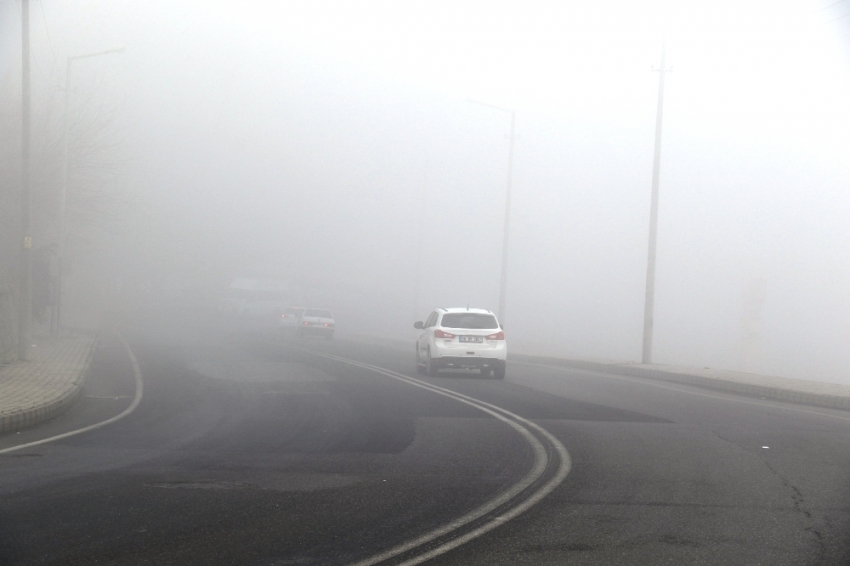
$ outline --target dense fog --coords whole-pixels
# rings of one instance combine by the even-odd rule
[[[825,0],[698,2],[138,2],[134,0],[36,0],[31,3],[36,248],[54,240],[53,218],[66,57],[121,47],[125,51],[73,63],[67,283],[69,325],[93,326],[112,310],[212,308],[233,278],[276,277],[290,283],[293,304],[334,309],[340,336],[358,334],[410,340],[414,323],[436,306],[477,306],[497,311],[511,114],[476,101],[516,111],[516,131],[505,325],[511,351],[618,360],[640,359],[658,73],[663,39],[667,56],[660,193],[654,361],[850,383],[850,16],[850,7]],[[17,235],[20,139],[20,5],[11,1],[0,7],[0,118],[2,122],[2,285],[13,285]]]

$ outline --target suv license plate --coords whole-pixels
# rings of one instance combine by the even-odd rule
[[[459,340],[460,342],[471,343],[483,343],[483,337],[479,336],[459,336]]]

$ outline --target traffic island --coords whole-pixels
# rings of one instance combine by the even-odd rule
[[[55,417],[67,410],[79,397],[93,354],[97,338],[92,335],[77,335],[68,337],[35,339],[30,361],[16,361],[0,366],[0,435],[36,425]]]

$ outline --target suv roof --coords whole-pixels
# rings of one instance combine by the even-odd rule
[[[451,308],[438,308],[435,310],[445,313],[463,313],[470,312],[468,313],[489,314],[495,314],[490,311],[486,309],[474,308],[453,307]]]

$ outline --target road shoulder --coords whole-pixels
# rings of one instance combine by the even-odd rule
[[[695,386],[706,389],[826,408],[850,410],[850,386],[812,381],[705,368],[701,369],[688,367],[650,364],[608,363],[564,358],[523,355],[514,355],[513,359],[521,362],[542,363],[553,365]]]

